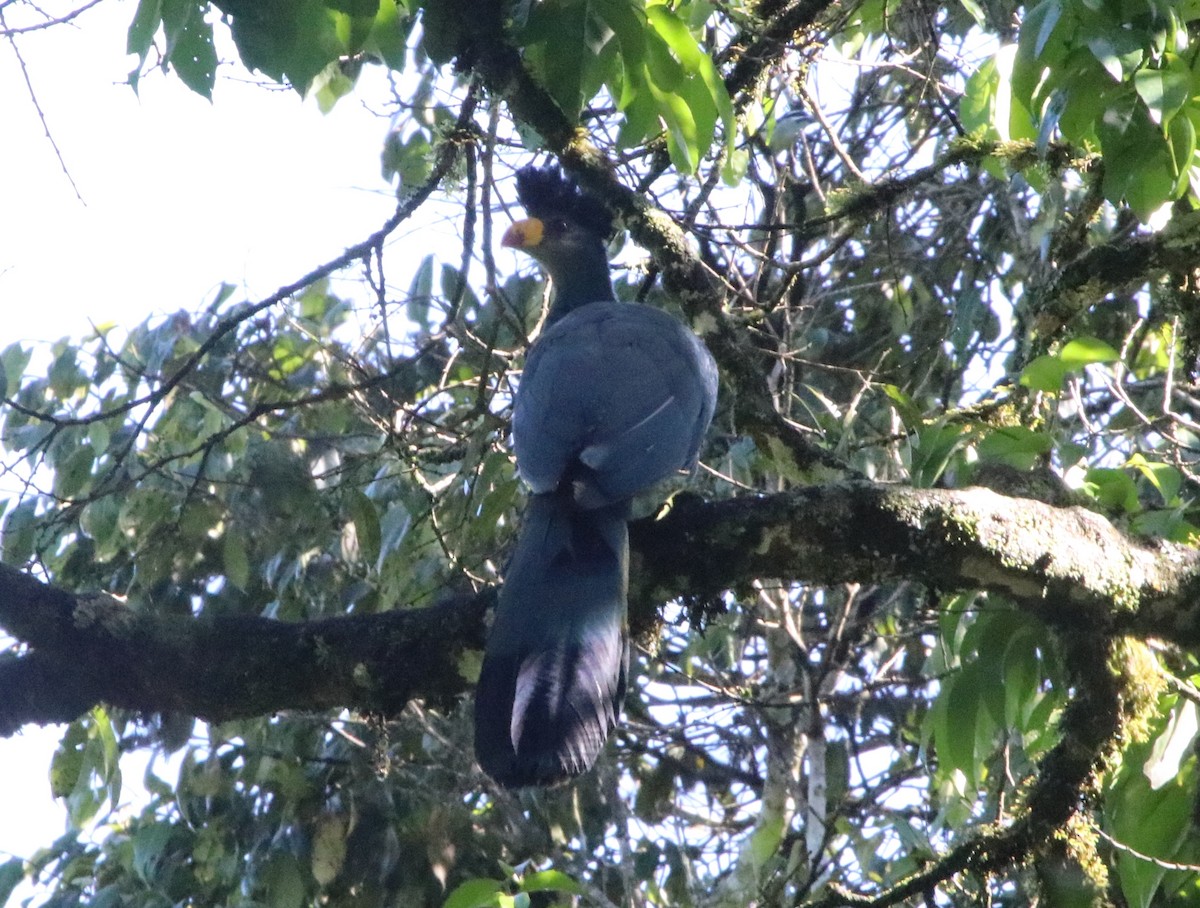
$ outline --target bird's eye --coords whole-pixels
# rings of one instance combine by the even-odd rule
[[[559,218],[549,221],[549,226],[552,232],[560,234],[565,233],[568,229],[568,225],[566,220]]]

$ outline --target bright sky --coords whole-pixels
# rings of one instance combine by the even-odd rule
[[[292,92],[248,84],[237,66],[222,67],[212,105],[160,72],[144,76],[137,96],[124,82],[134,62],[124,55],[125,29],[136,6],[109,0],[66,26],[20,36],[19,47],[50,129],[83,200],[79,200],[47,140],[10,45],[0,39],[0,118],[2,129],[0,201],[0,349],[15,340],[44,341],[88,333],[90,322],[134,325],[149,314],[201,307],[223,280],[242,284],[249,299],[264,296],[372,233],[395,208],[394,196],[379,174],[379,154],[387,127],[387,89],[381,74],[367,70],[361,92],[345,100],[327,117]],[[64,832],[64,812],[50,797],[46,766],[61,731],[32,729],[0,743],[0,857],[26,857]],[[135,796],[143,766],[125,762],[126,797]],[[363,97],[374,99],[371,112],[363,107]]]
[[[237,67],[222,67],[213,105],[157,71],[143,78],[138,96],[123,82],[133,62],[124,55],[124,30],[133,5],[108,2],[79,18],[79,28],[67,26],[21,36],[20,47],[51,131],[86,205],[79,201],[45,137],[10,48],[0,41],[0,122],[4,122],[4,179],[0,190],[0,304],[5,314],[0,340],[53,337],[86,332],[89,320],[127,319],[201,305],[222,280],[244,281],[252,294],[266,294],[370,233],[393,210],[394,199],[379,173],[379,152],[388,121],[366,111],[356,97],[347,98],[326,118],[291,91],[244,83]],[[370,93],[382,112],[386,99],[381,78]]]

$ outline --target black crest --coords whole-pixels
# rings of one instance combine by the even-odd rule
[[[611,235],[613,228],[612,216],[601,202],[581,190],[573,179],[564,176],[557,164],[541,168],[530,165],[518,171],[516,178],[518,199],[529,215],[543,220],[562,218],[572,221],[605,238]]]

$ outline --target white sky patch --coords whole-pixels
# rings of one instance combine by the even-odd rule
[[[8,178],[0,184],[0,343],[86,334],[90,321],[133,324],[149,314],[200,307],[223,280],[243,284],[249,294],[267,294],[377,229],[395,207],[393,192],[380,176],[379,157],[388,121],[363,107],[360,97],[372,98],[380,112],[389,95],[382,71],[367,67],[364,92],[346,99],[327,117],[292,91],[234,80],[234,66],[221,67],[212,105],[173,78],[154,71],[142,78],[139,96],[123,82],[134,61],[124,55],[125,31],[132,6],[104,4],[80,18],[80,28],[61,27],[22,36],[20,46],[43,111],[83,201],[78,199],[38,121],[13,54],[0,52],[0,116],[5,124],[4,163]]]

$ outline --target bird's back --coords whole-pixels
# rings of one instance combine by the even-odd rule
[[[531,348],[517,394],[513,423],[514,446],[521,475],[535,492],[550,492],[567,479],[578,483],[580,505],[594,507],[627,499],[695,462],[716,401],[717,370],[709,352],[684,324],[665,312],[647,306],[616,302],[599,302],[580,307],[553,324]]]

